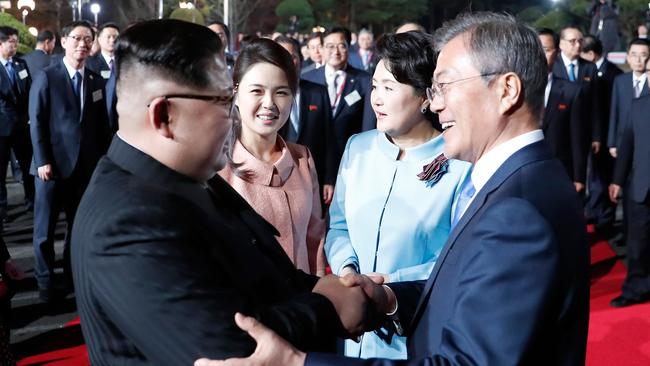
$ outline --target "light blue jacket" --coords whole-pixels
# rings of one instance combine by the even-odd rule
[[[330,208],[330,225],[325,244],[326,255],[334,274],[338,274],[343,267],[351,264],[357,267],[361,273],[377,272],[390,275],[390,282],[427,279],[450,232],[452,206],[460,186],[470,171],[470,164],[450,159],[448,170],[437,183],[431,186],[417,177],[424,167],[443,152],[443,137],[439,136],[414,148],[407,149],[403,160],[398,160],[399,148],[391,142],[385,134],[374,130],[351,136],[348,142],[340,166],[333,201]],[[399,359],[406,359],[405,337],[392,336],[391,344],[387,344],[373,332],[367,332],[359,345],[351,341],[346,342],[346,355],[365,358],[376,357]]]

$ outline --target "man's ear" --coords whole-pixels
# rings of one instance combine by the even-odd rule
[[[500,98],[499,111],[503,114],[508,114],[513,112],[516,107],[522,104],[523,100],[523,93],[521,80],[515,73],[509,72],[501,75],[497,81],[498,83],[498,90]]]
[[[167,99],[163,97],[160,97],[153,100],[148,106],[149,110],[148,116],[150,126],[160,134],[167,138],[173,138],[173,135],[169,126],[169,122],[170,118],[169,113],[169,104]]]

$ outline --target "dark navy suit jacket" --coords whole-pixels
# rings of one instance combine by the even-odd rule
[[[408,337],[408,361],[343,359],[321,354],[308,354],[306,365],[532,365],[584,365],[589,312],[589,253],[581,204],[573,186],[543,140],[523,148],[507,159],[478,193],[450,235],[427,282],[409,282],[389,284],[398,298],[398,313]]]
[[[299,120],[298,138],[290,141],[307,146],[312,154],[317,172],[320,185],[327,184],[334,185],[336,181],[338,162],[334,162],[334,149],[331,148],[331,134],[332,130],[331,115],[331,106],[328,95],[327,88],[319,84],[314,83],[307,80],[300,80]],[[287,140],[291,126],[291,121],[288,121],[279,132]]]
[[[372,75],[374,71],[379,60],[374,50],[371,50],[371,54],[367,69],[364,69],[363,62],[360,54],[358,48],[357,50],[351,51],[349,55],[349,65],[358,69],[366,71]]]
[[[611,107],[609,119],[609,128],[607,142],[608,147],[620,147],[621,138],[626,125],[628,121],[632,102],[634,98],[633,85],[633,79],[632,72],[619,75],[615,78],[613,88],[611,100]],[[650,94],[647,83],[642,86],[641,96]]]
[[[30,74],[35,75],[40,71],[51,64],[51,56],[43,51],[41,50],[35,50],[21,57],[27,64]]]
[[[647,94],[631,102],[630,118],[623,133],[615,168],[615,173],[613,182],[623,187],[629,178],[629,183],[628,193],[631,199],[638,203],[644,203],[650,191],[650,162],[648,159],[650,156],[650,124],[647,117],[650,116],[650,94]]]
[[[13,66],[15,73],[16,89],[13,88],[5,67],[0,64],[0,136],[6,137],[11,135],[13,130],[18,126],[26,128],[27,126],[28,116],[27,112],[28,104],[29,91],[31,83],[31,78],[24,60],[14,57],[13,60]]]
[[[70,77],[61,59],[46,68],[36,76],[31,89],[29,103],[30,126],[34,155],[31,172],[34,176],[38,167],[48,164],[52,164],[55,178],[67,178],[77,166],[89,176],[100,157],[105,153],[110,142],[110,135],[107,119],[104,80],[98,75],[86,67],[84,73],[84,104],[81,114],[77,106]]]
[[[600,120],[600,125],[595,126],[593,133],[593,141],[601,142],[603,146],[607,146],[607,142],[608,134],[611,100],[614,81],[617,76],[623,73],[621,69],[604,59],[597,71],[597,80],[600,92],[598,96],[597,103],[599,107],[599,115],[603,117]]]
[[[104,77],[111,71],[109,66],[100,52],[98,53],[94,55],[89,57],[86,61],[86,67],[90,68],[93,71],[101,76],[107,81],[108,77]]]
[[[586,183],[587,160],[590,138],[589,133],[590,129],[588,122],[584,118],[584,97],[578,84],[554,77],[552,81],[549,97],[545,110],[542,126],[546,140],[555,156],[562,162],[570,178],[575,182]]]
[[[575,82],[582,87],[585,103],[584,114],[584,118],[589,127],[589,136],[593,135],[592,131],[597,131],[607,117],[602,115],[600,107],[597,102],[601,94],[600,85],[597,81],[597,77],[598,70],[595,64],[584,59],[578,57],[578,74]],[[559,52],[552,68],[553,76],[562,79],[569,80],[568,73],[560,53]]]
[[[342,94],[341,99],[332,115],[332,137],[333,157],[336,162],[337,169],[348,139],[352,135],[364,131],[376,128],[376,117],[373,111],[370,103],[371,83],[371,79],[370,75],[362,71],[349,66],[345,69],[346,73],[346,78]],[[301,78],[327,87],[325,72],[326,67],[323,67],[306,73]],[[350,104],[346,103],[345,96],[354,95],[354,91],[359,94],[360,100]]]

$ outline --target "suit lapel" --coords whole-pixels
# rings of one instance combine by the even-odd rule
[[[4,65],[0,65],[1,72],[0,73],[0,78],[2,79],[2,83],[6,84],[9,87],[7,88],[9,91],[14,103],[16,103],[17,99],[17,97],[13,88],[10,78],[9,79],[8,73]]]
[[[547,129],[552,117],[555,112],[554,109],[557,108],[558,104],[561,99],[562,92],[560,83],[557,78],[553,78],[548,100],[544,115],[542,129],[545,130]]]
[[[68,100],[76,101],[76,99],[73,88],[71,79],[69,75],[66,67],[63,62],[62,58],[57,65],[59,78],[59,83],[63,89],[64,94]],[[77,116],[77,121],[81,121],[81,114],[78,107],[76,110]],[[78,100],[76,103],[78,104]]]
[[[356,77],[356,73],[351,71],[351,67],[347,67],[344,88],[341,94],[339,102],[333,115],[333,118],[335,118],[342,113],[343,109],[347,107],[347,104],[344,98],[355,89],[356,81],[357,83]]]
[[[297,139],[296,141],[301,141],[301,137],[302,137],[308,122],[308,106],[311,101],[309,100],[310,94],[307,90],[307,88],[300,87],[300,99],[298,108],[299,110],[299,122],[298,120],[299,129]]]
[[[451,232],[439,256],[422,293],[409,329],[414,329],[424,309],[429,297],[431,291],[442,266],[449,253],[453,248],[459,235],[465,230],[467,224],[484,205],[489,196],[509,177],[524,165],[537,160],[546,159],[550,158],[550,153],[546,147],[544,140],[526,146],[518,151],[506,160],[497,170],[492,176],[474,199]]]

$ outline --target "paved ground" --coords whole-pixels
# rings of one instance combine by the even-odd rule
[[[70,295],[56,307],[51,308],[39,301],[36,283],[33,276],[34,272],[34,256],[32,244],[33,220],[33,212],[27,211],[23,203],[23,190],[21,185],[15,182],[11,177],[7,183],[9,208],[8,221],[4,226],[4,230],[2,234],[14,262],[27,273],[27,278],[19,282],[19,289],[12,301],[11,324],[11,340],[17,356],[31,354],[30,350],[34,345],[34,340],[47,337],[46,333],[55,331],[77,317],[74,295]],[[57,255],[58,272],[61,273],[62,269],[60,264],[63,256],[63,239],[65,228],[64,216],[62,213],[56,231],[56,239],[55,248]]]

